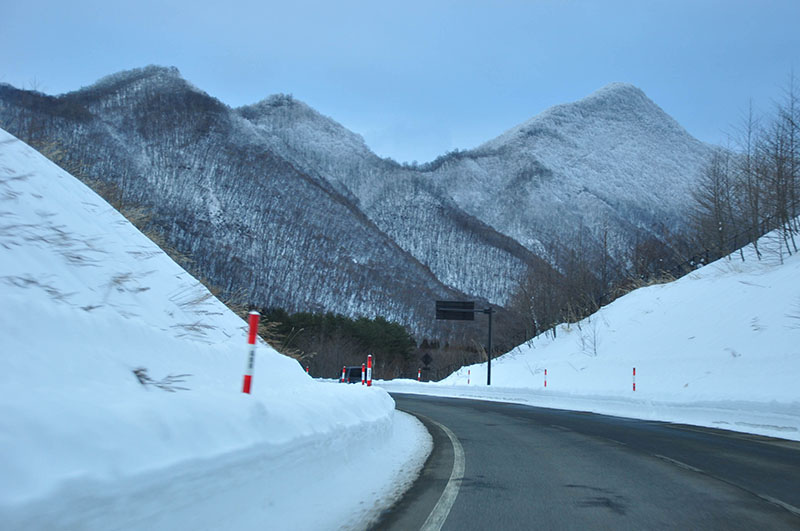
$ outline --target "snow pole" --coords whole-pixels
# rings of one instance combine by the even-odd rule
[[[421,369],[422,368],[418,369],[418,382],[421,382]]]
[[[636,369],[637,368],[633,367],[633,374],[632,378],[633,378],[632,388],[635,393],[636,389]]]
[[[341,376],[340,383],[344,383],[345,382],[346,372],[346,366],[343,366],[342,374]]]
[[[249,324],[248,347],[249,351],[248,360],[244,377],[243,388],[243,393],[250,394],[251,390],[254,361],[256,338],[260,314],[256,311],[249,311]]]
[[[362,364],[361,381],[362,385],[365,385],[366,381],[366,366],[363,362]]]
[[[547,385],[547,369],[544,369],[544,386],[546,389]]]
[[[372,386],[372,377],[373,359],[372,354],[368,355],[367,364],[367,371],[366,380],[367,378],[366,385],[368,386]]]
[[[472,370],[468,369],[468,378],[467,385],[470,385],[470,381],[471,371]]]
[[[309,372],[310,370],[309,366],[306,366],[306,373],[309,374],[311,373]]]

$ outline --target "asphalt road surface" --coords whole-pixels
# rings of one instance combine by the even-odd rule
[[[394,394],[398,409],[414,414],[424,422],[434,438],[435,448],[420,478],[401,502],[376,525],[377,529],[442,529],[446,530],[533,529],[800,529],[800,443],[711,429],[501,403]]]

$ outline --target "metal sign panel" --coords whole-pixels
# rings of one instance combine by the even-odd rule
[[[474,301],[436,301],[436,320],[474,320],[475,313],[474,309],[475,303]]]

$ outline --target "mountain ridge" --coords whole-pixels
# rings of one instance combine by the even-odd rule
[[[96,84],[33,104],[32,94],[0,84],[0,119],[13,133],[30,131],[63,144],[71,161],[83,164],[90,177],[118,187],[122,201],[147,205],[170,244],[198,259],[203,274],[227,291],[245,290],[263,305],[278,305],[290,310],[337,311],[351,316],[383,314],[425,334],[441,330],[428,307],[434,298],[475,298],[506,307],[524,277],[559,275],[565,250],[580,245],[610,253],[618,268],[624,268],[625,254],[636,239],[657,236],[656,222],[680,231],[682,206],[676,197],[686,193],[701,168],[706,149],[635,87],[625,84],[609,84],[586,98],[547,110],[472,150],[450,153],[422,166],[402,165],[374,154],[360,136],[289,95],[273,95],[251,105],[232,108],[185,81],[177,69],[153,66],[109,75]],[[241,269],[231,281],[229,268]]]

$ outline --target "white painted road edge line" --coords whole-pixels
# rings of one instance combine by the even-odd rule
[[[465,468],[465,457],[462,445],[450,429],[438,422],[426,417],[430,421],[442,429],[449,438],[453,447],[454,455],[454,463],[450,478],[440,498],[430,514],[420,529],[420,531],[439,531],[444,524],[457,497],[459,490],[461,481],[463,480]]]
[[[698,473],[704,473],[702,470],[682,462],[659,454],[653,454],[655,457],[670,463],[683,469]]]
[[[732,482],[711,475],[710,477],[717,479],[735,487],[740,488],[768,502],[778,506],[788,511],[796,516],[800,516],[800,509],[792,505],[770,496],[753,492]],[[652,454],[657,458],[661,459],[684,469],[699,473],[705,474],[705,472],[699,469],[677,460],[658,454]]]
[[[800,516],[800,508],[795,507],[789,504],[777,499],[766,495],[756,494],[761,498],[769,502],[779,506],[790,512],[796,516]]]

